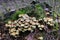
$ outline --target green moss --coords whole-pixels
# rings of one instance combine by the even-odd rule
[[[45,17],[44,13],[45,15],[44,10],[43,8],[42,8],[40,4],[36,4],[35,7],[35,12],[37,16],[40,16],[38,17],[37,18],[37,19]]]
[[[55,30],[59,30],[59,26],[57,22],[55,22],[54,28]]]
[[[21,14],[25,14],[26,12],[26,10],[24,9],[20,9],[22,10],[17,10],[15,13],[10,16],[10,18],[6,19],[6,21],[11,20],[17,20],[18,19],[18,15]]]

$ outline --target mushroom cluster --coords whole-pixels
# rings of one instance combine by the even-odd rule
[[[53,26],[54,26],[54,22],[53,18],[49,17],[45,17],[47,18],[44,18],[44,23],[45,21],[48,25]]]
[[[27,14],[18,15],[19,16],[19,19],[14,21],[8,21],[8,24],[5,24],[5,26],[9,29],[9,33],[14,36],[16,36],[19,35],[20,30],[21,32],[30,31],[33,32],[35,28],[37,28],[38,26],[39,30],[42,30],[45,27],[45,25],[41,23],[43,19],[40,19],[38,20],[35,17],[30,17]],[[49,19],[48,17],[47,19],[44,19],[45,22],[47,22],[47,21],[52,21],[53,19]],[[49,19],[49,20],[48,19]]]

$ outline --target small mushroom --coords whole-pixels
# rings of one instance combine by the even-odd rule
[[[28,28],[28,26],[24,26],[24,28]]]
[[[41,28],[39,28],[39,30],[44,30]]]
[[[53,19],[51,18],[47,21],[53,21]]]
[[[29,22],[31,21],[28,19],[24,21]]]
[[[46,15],[51,14],[48,12],[46,12]]]
[[[40,25],[42,29],[43,28],[46,27],[44,25]]]
[[[21,20],[20,18],[20,21],[24,21],[23,17]]]
[[[54,26],[54,24],[50,24],[50,26]]]
[[[41,20],[43,19],[39,19],[39,21]]]
[[[43,37],[38,37],[39,40],[43,40]]]
[[[16,34],[18,35],[19,34],[19,30],[16,30]]]
[[[16,32],[13,32],[9,34],[13,36],[16,37],[17,37],[17,36]]]
[[[5,24],[6,27],[8,27],[8,24]]]
[[[33,29],[37,28],[35,27],[37,26],[32,26]]]
[[[21,17],[25,14],[20,14],[17,16]]]
[[[22,28],[18,28],[18,31],[22,31]]]
[[[26,26],[23,24],[19,25],[22,26]]]
[[[16,25],[16,26],[20,26],[18,22]]]
[[[44,18],[44,21],[47,22],[47,20],[48,19]]]
[[[17,30],[15,28],[11,28],[9,31],[9,32],[13,32]]]
[[[8,25],[8,27],[11,27],[11,25]]]
[[[32,22],[32,25],[35,25],[37,23]]]
[[[11,24],[13,22],[9,21],[8,20],[8,24]]]
[[[50,22],[48,22],[46,23],[50,25]]]
[[[17,23],[17,21],[14,21],[14,23]]]
[[[28,31],[31,31],[32,29],[33,28],[28,28]]]
[[[42,26],[38,25],[39,28]]]
[[[17,22],[20,24],[21,24],[21,21]]]
[[[22,29],[25,31],[23,32],[27,31],[27,29]]]
[[[36,25],[39,25],[39,23],[36,23]]]
[[[25,24],[26,25],[28,25],[27,21]]]

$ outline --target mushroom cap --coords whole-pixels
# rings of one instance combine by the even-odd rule
[[[24,26],[24,28],[28,28],[30,26]]]
[[[50,24],[50,26],[54,26],[54,24]]]
[[[30,24],[26,22],[25,25],[29,25]]]
[[[25,31],[27,31],[27,29],[22,29]]]
[[[22,26],[26,26],[23,24],[19,25]]]
[[[36,23],[36,25],[39,25],[39,23]]]
[[[34,30],[31,30],[32,33]]]
[[[35,27],[37,26],[32,26],[33,29],[37,28]]]
[[[35,19],[32,21],[36,22],[38,20]]]
[[[39,19],[39,21],[41,20],[43,19]]]
[[[14,28],[12,28],[8,31],[11,32],[15,32],[17,30]]]
[[[46,27],[44,25],[40,25],[42,29],[43,28]]]
[[[50,22],[47,22],[47,24],[50,24]]]
[[[33,20],[36,20],[36,18],[34,17],[30,18]]]
[[[20,18],[20,21],[24,21],[23,17],[21,20]]]
[[[16,34],[17,33],[13,32],[9,34],[13,36],[14,36],[15,38]]]
[[[20,17],[24,16],[24,14],[19,14],[18,17]]]
[[[16,26],[20,26],[18,22],[16,25]]]
[[[33,22],[32,21],[32,25],[35,25],[37,23]]]
[[[44,21],[47,22],[47,20],[48,19],[44,18]]]
[[[38,37],[38,39],[43,40],[43,37]]]
[[[23,15],[27,18],[29,17],[27,14]]]
[[[21,21],[17,22],[20,24],[21,24]]]
[[[39,28],[39,30],[44,30],[41,28]]]
[[[8,24],[11,24],[13,22],[9,21],[8,20]]]
[[[22,28],[18,28],[19,31],[22,31]]]
[[[17,21],[14,21],[14,23],[17,23]]]
[[[33,28],[28,28],[28,31],[31,31],[32,29]]]
[[[13,27],[10,25],[8,25],[8,27]]]
[[[8,27],[8,24],[5,24],[6,27]]]
[[[27,18],[26,22],[30,22],[29,18],[28,20]]]
[[[48,12],[46,12],[46,14],[51,14]]]
[[[16,34],[18,35],[19,34],[19,30],[16,30]]]
[[[47,21],[53,21],[53,19],[51,18]]]
[[[44,19],[45,22],[47,22],[47,19]]]
[[[42,26],[38,25],[39,28]]]

